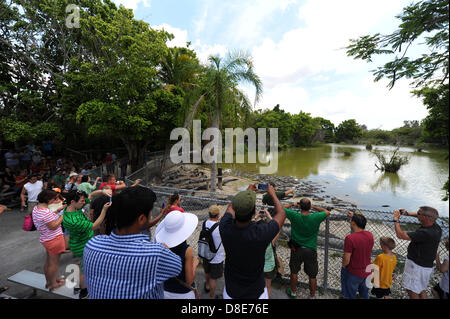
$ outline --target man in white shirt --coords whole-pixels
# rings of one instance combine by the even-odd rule
[[[28,205],[27,209],[28,213],[32,213],[33,208],[38,204],[37,197],[42,190],[46,188],[46,183],[44,183],[40,180],[38,180],[38,178],[39,174],[33,174],[30,178],[29,182],[25,184],[20,195],[22,203],[21,206],[21,212],[25,211],[24,210],[25,204],[25,197],[27,196]]]
[[[205,277],[206,281],[204,286],[204,290],[210,293],[210,299],[215,299],[215,293],[217,280],[223,276],[224,251],[218,225],[212,233],[213,238],[214,242],[215,248],[218,249],[216,254],[214,258],[210,261],[202,259],[203,265],[205,272]],[[207,229],[211,229],[219,221],[220,213],[220,208],[216,205],[214,205],[209,208],[209,218],[206,222],[205,227]]]

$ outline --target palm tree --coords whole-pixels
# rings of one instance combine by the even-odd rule
[[[237,92],[239,91],[239,95],[244,96],[246,95],[236,88],[239,83],[251,83],[255,88],[255,105],[262,95],[262,83],[259,77],[254,71],[252,59],[248,54],[241,52],[232,52],[224,59],[217,55],[213,55],[208,58],[210,65],[206,71],[207,85],[207,89],[206,94],[211,102],[213,111],[212,123],[212,127],[220,129],[222,112],[225,104],[230,98],[237,97]],[[211,191],[215,193],[216,187],[216,183],[217,163],[215,159],[211,164]],[[247,106],[246,105],[246,99],[243,106]]]

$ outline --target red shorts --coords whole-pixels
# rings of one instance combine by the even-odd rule
[[[59,236],[49,241],[42,242],[42,244],[45,248],[48,254],[51,256],[60,254],[65,251],[65,241],[63,235],[59,235]]]

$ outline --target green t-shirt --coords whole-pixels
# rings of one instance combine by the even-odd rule
[[[327,216],[325,212],[311,213],[305,216],[301,212],[285,209],[286,217],[290,220],[291,224],[291,239],[298,244],[304,247],[317,251],[317,236],[319,231],[320,223],[325,220]]]
[[[65,207],[64,212],[63,222],[63,226],[70,234],[69,247],[73,254],[78,257],[82,257],[85,245],[94,235],[94,233],[92,229],[93,223],[88,220],[81,209],[75,212],[68,212]]]
[[[63,186],[65,185],[65,178],[62,174],[61,176],[56,174],[56,175],[53,176],[53,178],[55,182],[56,183]]]
[[[95,189],[96,191],[96,187],[95,185],[91,185],[89,182],[85,182],[78,185],[77,190],[79,190],[83,191],[88,195],[90,195]]]

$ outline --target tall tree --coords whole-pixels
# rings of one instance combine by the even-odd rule
[[[375,76],[375,82],[385,77],[390,79],[389,88],[393,87],[398,79],[405,78],[412,79],[412,83],[417,87],[440,85],[448,81],[449,75],[449,0],[428,0],[412,4],[404,8],[402,13],[396,17],[401,20],[400,27],[391,34],[383,35],[379,34],[362,36],[357,39],[350,39],[351,44],[346,47],[348,55],[358,59],[366,60],[372,63],[372,57],[378,55],[395,55],[394,59],[373,71]],[[412,59],[407,56],[408,50],[416,43],[422,40],[423,36],[427,47],[419,58]]]
[[[228,54],[224,60],[219,56],[210,55],[209,59],[210,65],[206,71],[207,87],[207,93],[208,99],[212,104],[212,127],[220,129],[221,123],[222,113],[224,106],[233,94],[229,92],[235,90],[238,83],[249,83],[255,87],[255,103],[262,96],[262,83],[258,75],[254,72],[254,68],[252,60],[250,56],[241,52],[234,52]],[[216,183],[217,163],[214,159],[211,164],[211,189],[214,193],[216,189]]]
[[[114,6],[108,8],[111,18],[103,19],[103,15],[90,15],[82,18],[80,22],[83,35],[82,40],[93,59],[88,61],[73,58],[67,77],[70,84],[64,91],[65,96],[82,97],[67,104],[77,107],[76,116],[77,121],[86,123],[90,134],[100,136],[112,136],[121,140],[127,149],[132,169],[136,170],[144,164],[144,150],[151,143],[155,146],[163,147],[171,129],[176,122],[176,115],[182,104],[183,91],[175,85],[168,87],[163,84],[158,77],[158,69],[168,49],[165,43],[169,37],[167,33],[151,29],[147,23],[135,20],[132,11],[121,6],[117,10]]]
[[[419,96],[423,98],[423,102],[426,106],[429,112],[427,116],[423,121],[423,136],[425,140],[438,143],[442,145],[448,146],[449,140],[449,85],[445,84],[435,88],[424,88],[414,92]]]

